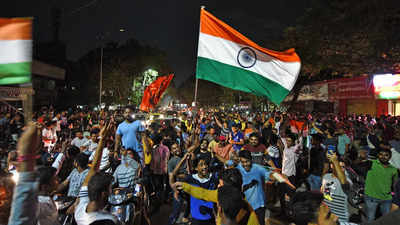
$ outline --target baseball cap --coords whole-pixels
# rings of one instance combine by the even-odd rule
[[[222,135],[218,137],[218,140],[221,141],[225,141],[226,139],[226,137]]]

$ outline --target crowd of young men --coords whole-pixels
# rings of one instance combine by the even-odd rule
[[[400,160],[400,129],[399,118],[388,116],[377,118],[366,116],[349,116],[272,112],[228,112],[212,109],[186,113],[177,112],[173,119],[144,122],[143,118],[135,117],[133,108],[128,107],[119,112],[93,111],[83,112],[43,110],[33,118],[36,123],[24,127],[20,114],[5,113],[1,115],[0,121],[2,142],[1,151],[1,224],[52,224],[60,223],[53,196],[63,194],[76,199],[68,213],[73,214],[77,225],[102,224],[117,224],[121,222],[106,210],[111,189],[116,188],[135,190],[139,186],[160,203],[170,204],[173,209],[166,224],[175,224],[179,222],[194,224],[269,224],[272,217],[282,221],[298,224],[345,224],[349,222],[379,224],[394,224],[399,215],[400,195],[400,184],[397,179]],[[18,178],[15,189],[8,172],[14,172]],[[361,189],[363,194],[361,201],[355,204],[353,199]],[[19,140],[16,152],[12,143]],[[147,222],[152,223],[146,214]]]

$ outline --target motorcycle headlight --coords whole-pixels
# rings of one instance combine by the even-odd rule
[[[109,203],[115,205],[120,204],[124,201],[126,197],[123,195],[119,194],[115,194],[110,196],[109,197]]]

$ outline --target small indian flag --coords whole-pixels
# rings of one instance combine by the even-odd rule
[[[11,84],[17,84],[30,82],[31,78],[32,47],[32,18],[0,18],[0,85]]]
[[[201,8],[200,28],[196,76],[199,79],[207,80],[229,88],[252,93],[259,96],[264,96],[268,98],[276,104],[280,104],[294,86],[300,70],[301,64],[300,59],[293,48],[283,52],[279,52],[263,48],[250,40],[231,27],[220,20],[205,10]]]

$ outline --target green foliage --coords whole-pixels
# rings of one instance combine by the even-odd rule
[[[337,75],[351,76],[387,72],[397,72],[395,63],[400,61],[398,50],[400,46],[398,28],[400,24],[399,0],[388,0],[384,1],[370,0],[359,1],[351,0],[344,1],[338,0],[320,1],[312,1],[311,6],[295,26],[286,28],[284,32],[284,41],[280,43],[282,48],[295,47],[302,60],[302,67],[301,74],[304,76],[316,76],[313,80],[319,80]],[[321,73],[327,70],[331,71],[328,77],[320,77]]]
[[[276,45],[282,49],[295,48],[302,61],[300,76],[292,92],[294,96],[293,102],[297,100],[298,93],[302,86],[311,82],[346,77],[384,73],[393,73],[400,72],[400,35],[399,31],[400,23],[400,2],[396,0],[365,0],[361,1],[351,0],[313,0],[306,12],[297,22],[295,26],[288,27],[284,30],[283,37]]]
[[[133,105],[140,105],[143,95],[144,91],[148,85],[149,85],[155,80],[158,75],[158,72],[152,69],[148,69],[135,78],[133,81],[131,89],[132,89],[131,94],[131,101]]]
[[[104,46],[103,61],[103,82],[102,91],[103,89],[102,101],[108,104],[125,104],[132,103],[131,100],[136,104],[140,102],[142,93],[133,92],[133,86],[134,80],[142,80],[144,72],[150,68],[157,71],[162,75],[170,73],[171,69],[167,62],[167,57],[166,53],[157,48],[144,45],[133,39],[132,39],[123,44],[108,43]],[[99,99],[99,85],[100,63],[100,47],[90,52],[84,56],[70,68],[74,68],[69,74],[70,83],[75,83],[77,87],[73,96],[73,101],[78,102],[81,104],[98,103]]]

